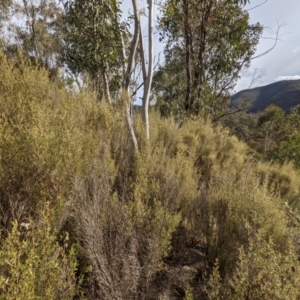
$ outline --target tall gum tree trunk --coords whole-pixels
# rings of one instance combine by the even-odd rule
[[[146,138],[148,139],[150,138],[149,119],[149,103],[151,87],[152,83],[153,73],[153,0],[149,0],[149,7],[148,28],[148,36],[149,40],[148,49],[149,54],[148,71],[148,75],[146,78],[142,107],[143,115],[142,113],[143,120],[145,124],[146,130]],[[141,48],[142,46],[142,39],[140,42]],[[145,66],[145,61],[143,62],[142,60],[142,64]]]
[[[109,79],[107,73],[107,68],[105,64],[103,64],[103,68],[102,73],[104,84],[105,97],[107,102],[111,105],[112,103],[109,87]]]
[[[136,0],[132,0],[134,15],[135,22],[134,29],[134,33],[130,48],[130,53],[128,59],[128,63],[126,63],[125,54],[125,48],[123,38],[122,41],[123,47],[122,51],[123,59],[124,76],[123,81],[123,90],[125,90],[127,95],[125,100],[126,110],[126,119],[127,123],[133,142],[136,151],[139,152],[138,144],[134,130],[131,110],[130,85],[130,78],[132,70],[134,64],[134,60],[136,55],[137,49],[139,43],[140,29],[141,28],[140,23],[140,18],[138,5]]]

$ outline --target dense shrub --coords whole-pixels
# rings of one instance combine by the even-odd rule
[[[125,114],[121,98],[113,107],[97,103],[95,95],[85,92],[76,94],[66,91],[61,84],[49,81],[46,71],[33,67],[20,55],[12,62],[0,54],[0,224],[2,229],[0,255],[12,248],[11,254],[2,260],[0,296],[11,295],[9,299],[71,299],[71,295],[89,299],[169,299],[233,299],[233,293],[246,300],[245,286],[251,286],[248,299],[259,299],[264,293],[273,297],[272,284],[280,279],[275,272],[268,272],[267,265],[282,274],[286,272],[292,277],[275,296],[285,293],[294,299],[298,285],[297,272],[289,272],[289,265],[299,268],[293,241],[298,240],[297,209],[299,202],[298,174],[291,165],[280,166],[258,162],[249,154],[248,147],[232,136],[222,127],[200,119],[187,120],[180,126],[171,119],[162,120],[154,111],[150,116],[150,141],[145,140],[143,123],[137,113],[134,124],[140,150],[136,153],[125,122]],[[47,287],[41,291],[39,282],[45,278],[46,269],[50,280],[42,284]],[[21,224],[33,224],[28,232],[21,229]],[[62,279],[67,283],[65,294],[60,287]],[[247,274],[253,260],[255,273]],[[289,261],[284,265],[286,256]]]
[[[291,246],[290,251],[284,253],[276,250],[276,247],[272,239],[266,240],[263,232],[259,231],[256,235],[251,238],[249,242],[249,247],[243,247],[239,249],[239,254],[238,261],[232,278],[226,284],[222,283],[221,279],[218,272],[218,264],[217,262],[210,280],[211,291],[210,298],[215,300],[228,299],[238,300],[243,299],[276,299],[280,300],[287,299],[299,299],[299,286],[300,282],[299,271],[299,262]]]
[[[51,213],[48,205],[42,212],[38,221],[34,222],[31,219],[21,223],[13,222],[12,230],[8,234],[7,238],[1,243],[0,250],[0,299],[6,300],[29,299],[27,300],[48,299],[58,300],[71,299],[80,292],[77,288],[76,272],[77,268],[76,256],[74,251],[74,247],[69,247],[68,235],[64,235],[62,245],[58,244],[57,233],[51,229]]]

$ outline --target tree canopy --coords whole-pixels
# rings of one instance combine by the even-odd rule
[[[155,80],[159,83],[154,85],[154,92],[162,108],[168,106],[176,108],[180,107],[182,111],[193,114],[198,114],[200,110],[204,108],[214,115],[218,114],[223,107],[227,105],[226,101],[238,78],[240,71],[249,66],[251,60],[262,33],[262,27],[259,23],[250,25],[248,13],[243,10],[243,2],[226,0],[218,1],[213,0],[205,1],[183,0],[181,1],[166,1],[160,21],[159,26],[161,30],[161,39],[166,40],[165,54],[166,60],[164,64],[155,75]],[[163,84],[163,77],[167,78],[166,89]],[[176,93],[172,93],[172,85]],[[181,78],[185,78],[184,83]],[[180,85],[176,84],[181,81]]]

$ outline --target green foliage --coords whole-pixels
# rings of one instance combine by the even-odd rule
[[[271,117],[274,119],[273,123],[277,122],[273,130],[277,137],[277,142],[274,146],[269,148],[267,154],[267,158],[270,160],[274,160],[282,164],[287,161],[292,162],[296,168],[300,168],[299,145],[299,111],[299,107],[296,106],[289,115],[285,116],[281,114],[281,116],[275,116]],[[276,109],[279,110],[279,108]]]
[[[299,172],[295,169],[291,163],[289,164],[278,165],[269,163],[257,163],[257,174],[259,177],[261,184],[266,184],[269,190],[273,193],[277,194],[288,203],[294,206],[294,205],[299,206],[300,189],[298,178],[299,178]]]
[[[244,142],[249,146],[249,153],[250,151],[257,157],[261,157],[261,153],[263,146],[262,139],[262,135],[257,128],[257,124],[259,116],[258,114],[253,114],[247,113],[243,110],[239,112],[233,113],[234,109],[229,110],[229,114],[220,119],[220,122],[229,129],[230,133],[234,135]]]
[[[221,122],[230,128],[230,130],[242,140],[246,142],[251,148],[250,150],[258,157],[284,165],[286,162],[291,163],[298,169],[300,165],[299,150],[299,130],[300,126],[299,117],[299,107],[297,106],[292,109],[290,114],[286,114],[281,108],[275,105],[271,105],[259,114],[248,114],[244,112],[240,112],[229,117],[230,116],[225,117]]]
[[[277,161],[281,163],[283,163],[286,161],[291,161],[294,163],[295,167],[299,169],[300,167],[300,154],[299,156],[300,150],[300,138],[299,133],[298,135],[294,135],[290,140],[286,140],[279,143],[278,147],[275,148],[269,151],[268,156],[269,159],[272,159]]]
[[[264,234],[260,231],[257,235],[251,238],[248,249],[242,248],[239,251],[239,260],[232,278],[229,282],[222,282],[217,272],[218,264],[216,264],[214,273],[211,279],[210,284],[212,291],[210,299],[219,300],[234,299],[238,300],[243,299],[251,299],[255,300],[262,299],[299,299],[299,285],[300,281],[299,272],[299,262],[296,256],[291,249],[286,253],[278,252],[272,238],[265,242]]]
[[[50,201],[55,206],[60,205],[62,197],[66,194],[71,172],[80,173],[85,171],[87,162],[91,159],[96,141],[95,133],[90,132],[88,128],[95,123],[100,126],[99,122],[95,120],[95,111],[91,101],[81,95],[78,96],[78,101],[74,101],[73,97],[55,84],[51,85],[46,71],[32,66],[23,57],[19,56],[13,61],[9,61],[4,55],[0,53],[0,88],[1,92],[0,99],[1,110],[0,117],[0,148],[1,152],[0,177],[0,189],[1,199],[0,220],[1,226],[8,228],[14,218],[21,223],[25,217],[34,215],[40,205],[46,201]],[[84,110],[82,107],[85,101]]]
[[[0,253],[0,299],[6,300],[29,299],[27,300],[50,299],[70,299],[77,294],[75,273],[77,269],[76,255],[73,247],[68,248],[68,240],[64,239],[64,243],[61,247],[57,242],[56,234],[51,227],[51,215],[50,208],[47,204],[40,217],[37,221],[30,220],[20,223],[14,221],[12,229],[6,238],[1,240]]]
[[[117,0],[103,1],[95,0],[89,2],[80,0],[74,1],[67,1],[63,1],[66,13],[64,19],[66,26],[65,40],[66,42],[63,55],[63,60],[71,71],[75,74],[83,72],[87,72],[95,83],[96,89],[99,92],[106,88],[102,76],[110,76],[110,90],[115,92],[119,90],[121,85],[121,78],[120,71],[122,64],[120,57],[122,56],[122,41],[127,33],[125,28],[119,26],[118,20],[120,12],[119,4]]]
[[[164,114],[171,112],[176,114],[186,112],[197,115],[203,109],[207,113],[216,117],[221,113],[229,100],[228,93],[234,86],[240,70],[249,65],[251,57],[254,53],[262,31],[261,24],[249,24],[249,14],[241,8],[243,1],[200,1],[189,0],[185,1],[167,1],[163,8],[159,26],[161,30],[161,38],[167,41],[165,49],[166,63],[155,75],[153,89],[160,106]]]
[[[16,55],[18,49],[22,49],[23,52],[49,69],[52,73],[52,77],[58,77],[58,68],[62,65],[59,58],[63,42],[62,27],[62,9],[56,0],[45,1],[39,0],[32,1],[5,1],[8,5],[9,9],[6,10],[6,17],[3,23],[4,29],[0,36],[2,41],[1,46],[3,51],[10,57],[12,57]]]
[[[286,136],[286,131],[290,130],[287,125],[288,125],[285,119],[285,114],[283,110],[277,106],[271,105],[259,116],[257,126],[260,130],[262,134],[264,141],[264,154],[265,154]]]
[[[269,125],[269,127],[278,127],[276,128],[277,130],[282,126],[284,122],[285,114],[283,110],[277,106],[275,105],[270,105],[263,113],[258,120],[258,126],[262,126],[265,124]],[[272,124],[272,125],[271,126],[268,124]],[[274,123],[276,124],[273,125],[273,123]]]

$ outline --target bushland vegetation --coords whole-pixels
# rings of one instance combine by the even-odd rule
[[[261,159],[275,162],[281,165],[288,162],[292,163],[298,170],[300,166],[300,141],[299,136],[300,122],[300,109],[299,105],[292,108],[290,113],[286,113],[283,109],[273,104],[262,111],[255,114],[243,111],[239,112],[233,116],[229,115],[224,117],[221,122],[230,129],[231,132],[241,140],[247,143],[254,154]]]
[[[292,164],[265,163],[225,127],[196,116],[180,124],[171,118],[163,118],[154,109],[150,114],[150,140],[145,136],[142,118],[137,114],[133,123],[139,147],[137,153],[126,123],[125,91],[114,106],[98,102],[98,94],[85,90],[74,94],[60,80],[52,81],[46,69],[34,66],[20,53],[11,59],[1,52],[0,57],[0,224],[1,228],[0,247],[0,299],[242,299],[299,299],[300,274],[299,269],[299,174]]]

